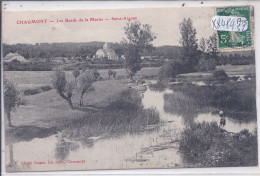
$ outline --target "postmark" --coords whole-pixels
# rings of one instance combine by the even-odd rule
[[[253,49],[254,45],[253,38],[253,32],[254,28],[253,23],[253,7],[251,6],[232,6],[230,7],[216,7],[216,16],[213,17],[211,23],[212,28],[217,31],[217,38],[218,44],[217,44],[219,51],[234,50],[248,50]]]

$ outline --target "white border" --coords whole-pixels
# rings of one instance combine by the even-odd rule
[[[260,1],[213,1],[152,1],[105,1],[78,1],[74,2],[64,1],[48,1],[44,2],[36,1],[16,1],[18,2],[10,1],[3,1],[2,4],[2,11],[15,11],[19,10],[23,11],[28,10],[56,10],[99,9],[135,8],[162,7],[181,7],[183,4],[187,7],[210,6],[244,5],[253,5],[255,14],[255,41],[256,41],[260,41]],[[3,172],[3,175],[24,175],[28,176],[33,175],[184,175],[223,175],[221,176],[230,175],[260,175],[260,166],[256,167],[252,167],[216,168],[199,168],[177,169],[151,169],[129,170],[110,170],[88,171],[75,171],[53,172],[29,172],[11,173],[7,173]],[[256,76],[257,88],[256,92],[257,98],[257,109],[260,110],[259,98],[260,98],[259,86],[260,76],[260,62],[258,61],[260,54],[260,45],[256,42],[255,42],[256,56]],[[5,165],[4,144],[4,140],[2,140],[3,151],[1,152],[2,166],[2,171],[6,171],[4,165]],[[4,131],[3,114],[3,110],[1,113],[2,121],[2,139],[4,139]],[[260,143],[258,142],[258,161],[260,157]],[[2,109],[3,109],[3,96],[2,98]],[[258,140],[259,142],[259,137],[260,133],[258,131]],[[3,79],[3,72],[0,73]],[[260,127],[259,120],[258,121],[258,127]],[[1,71],[3,71],[3,67],[2,67]],[[258,119],[260,118],[258,114]],[[259,111],[256,113],[259,114]],[[2,88],[2,82],[1,85]]]

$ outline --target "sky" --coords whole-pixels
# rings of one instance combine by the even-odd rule
[[[112,21],[111,18],[122,17],[136,17],[143,24],[149,24],[153,33],[157,34],[157,38],[153,42],[153,46],[172,45],[179,45],[180,34],[179,27],[179,23],[185,18],[191,18],[193,21],[193,25],[197,31],[197,40],[202,37],[207,38],[214,32],[211,26],[211,19],[214,15],[215,12],[213,7],[172,7],[170,8],[121,9],[78,10],[54,11],[4,11],[2,15],[3,26],[2,35],[3,43],[11,44],[22,43],[27,43],[31,44],[48,42],[46,43],[77,42],[88,42],[92,41],[113,42],[119,42],[126,37],[124,33],[124,27],[128,21],[122,20]],[[78,21],[81,17],[83,20],[93,18],[103,18],[105,21],[71,22],[67,22],[57,23],[57,19],[62,20],[75,18]],[[32,20],[43,20],[47,19],[47,23],[29,24],[17,24],[17,22]]]

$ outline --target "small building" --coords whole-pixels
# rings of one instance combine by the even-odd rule
[[[110,46],[108,43],[105,43],[103,47],[103,49],[99,49],[96,53],[96,57],[94,58],[107,58],[109,60],[118,60],[118,56],[115,52]]]
[[[7,54],[4,58],[4,62],[11,62],[15,60],[19,61],[20,62],[28,62],[25,58],[17,53],[11,53]]]

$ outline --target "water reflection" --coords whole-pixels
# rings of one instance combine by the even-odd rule
[[[56,145],[55,154],[55,156],[58,160],[63,161],[67,158],[70,152],[73,151],[77,150],[79,148],[79,144],[74,142],[67,141],[63,138],[59,139],[58,140],[58,141]]]
[[[9,144],[8,147],[7,149],[6,147],[7,152],[6,153],[7,157],[9,152],[9,158],[5,161],[7,162],[6,169],[9,172],[14,172],[22,170],[27,169],[27,170],[31,168],[31,166],[29,165],[20,165],[22,164],[18,162],[18,160],[13,159],[15,158],[14,155],[14,149],[13,144]]]
[[[14,160],[13,151],[13,144],[10,144],[9,147],[9,163],[7,165],[7,169],[8,171],[12,170],[16,170],[18,166],[17,163],[18,162]]]

